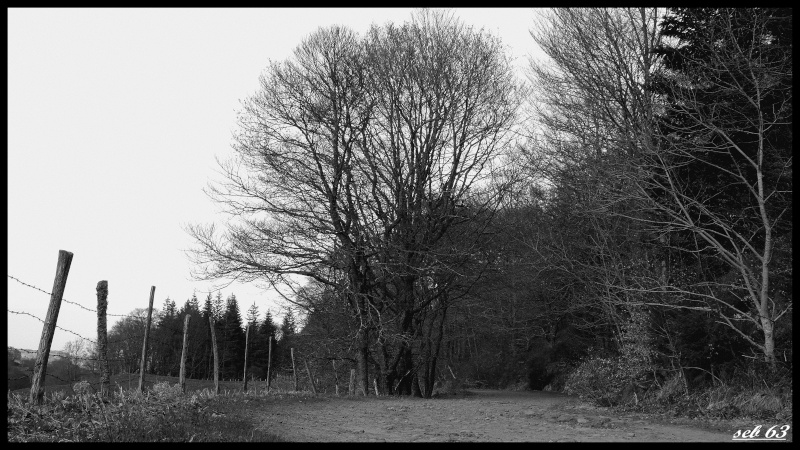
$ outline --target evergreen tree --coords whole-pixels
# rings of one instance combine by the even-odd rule
[[[218,291],[216,298],[213,301],[213,314],[215,321],[219,322],[223,320],[224,313],[225,309],[225,305],[223,300],[221,291]]]
[[[251,326],[254,331],[258,324],[258,307],[254,302],[248,310],[246,318],[246,322]]]
[[[208,365],[206,353],[209,347],[210,333],[208,330],[208,322],[203,322],[203,317],[199,308],[199,303],[195,292],[192,297],[187,300],[177,314],[175,321],[175,326],[179,328],[180,342],[177,352],[180,359],[183,349],[183,332],[184,322],[187,315],[190,317],[189,322],[187,347],[186,374],[187,378],[200,378],[205,376],[206,369]],[[178,368],[181,362],[178,358]]]
[[[265,315],[264,320],[259,327],[259,333],[266,337],[271,336],[275,341],[277,334],[278,329],[274,322],[273,318],[270,311],[268,310]]]
[[[275,368],[278,363],[278,350],[276,338],[277,332],[277,327],[274,322],[270,310],[266,311],[264,320],[258,326],[256,335],[257,346],[252,354],[254,362],[262,368],[263,376],[266,376],[266,370],[268,366],[270,354],[270,336],[272,339],[272,358],[273,368],[271,374],[274,378]]]
[[[221,365],[221,372],[225,378],[236,378],[241,376],[244,363],[244,358],[245,336],[242,326],[242,320],[237,300],[233,293],[227,298],[222,329],[222,334],[224,342],[221,346],[224,350],[224,355]]]
[[[209,292],[204,302],[203,309],[201,314],[203,327],[205,331],[205,359],[206,361],[203,378],[209,379],[213,377],[213,353],[209,318],[214,316],[213,307],[213,301],[211,293]]]
[[[660,143],[647,165],[657,168],[653,177],[655,205],[666,218],[673,260],[681,259],[688,270],[678,281],[712,298],[711,308],[731,329],[760,351],[774,369],[781,343],[780,335],[789,336],[792,324],[784,312],[791,311],[790,281],[785,275],[791,271],[792,189],[792,8],[673,8],[660,26],[664,44],[654,52],[661,56],[662,68],[654,77],[653,87],[662,99],[665,113],[659,117]]]
[[[294,335],[296,334],[295,321],[292,311],[288,309],[284,316],[279,330],[280,334],[279,346],[280,350],[278,359],[279,367],[283,370],[288,371],[292,371],[291,350],[294,344]]]
[[[262,358],[265,349],[267,344],[258,332],[259,327],[258,320],[258,307],[254,302],[248,310],[246,318],[246,324],[250,327],[248,341],[246,346],[247,354],[246,358],[248,365],[248,376],[259,378],[263,377],[266,372],[266,360]]]
[[[179,361],[181,348],[182,344],[181,340],[182,336],[179,323],[178,311],[176,311],[176,305],[174,301],[168,298],[165,299],[163,308],[150,334],[150,351],[153,356],[153,365],[152,369],[153,373],[161,375],[174,376],[179,368]]]
[[[295,320],[293,314],[291,310],[287,310],[287,312],[284,316],[280,329],[281,335],[281,340],[288,338],[296,334],[296,325]]]
[[[198,299],[196,295],[196,291],[195,291],[190,299],[188,299],[187,303],[185,306],[186,309],[195,312],[199,313],[200,310],[199,303]]]

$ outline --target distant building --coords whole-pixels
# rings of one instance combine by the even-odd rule
[[[37,354],[37,350],[21,349],[17,349],[20,353],[20,360],[35,359]],[[66,358],[66,354],[61,351],[55,350],[51,350],[49,356],[49,361],[53,361],[60,358]]]

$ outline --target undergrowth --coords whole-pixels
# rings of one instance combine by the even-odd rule
[[[685,380],[679,371],[664,380],[654,376],[649,379],[632,380],[626,376],[625,367],[613,358],[594,358],[586,361],[570,374],[564,389],[565,393],[578,395],[581,399],[600,406],[612,406],[624,410],[710,420],[771,420],[784,423],[792,421],[792,386],[791,369],[769,371],[751,366],[740,367],[729,376],[721,378],[715,377],[709,382],[693,385]]]
[[[258,430],[243,417],[216,411],[235,398],[237,393],[216,395],[207,390],[183,395],[178,385],[171,385],[166,382],[156,384],[145,393],[120,390],[105,396],[93,391],[88,383],[83,382],[73,385],[74,396],[60,392],[47,394],[40,405],[31,404],[24,395],[8,392],[8,442],[197,442],[201,441],[224,442],[254,441],[259,442],[279,440],[277,436]]]

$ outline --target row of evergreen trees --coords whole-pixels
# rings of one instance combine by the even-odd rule
[[[167,298],[160,311],[155,311],[150,334],[147,373],[168,376],[179,376],[183,342],[184,317],[189,316],[189,322],[186,367],[187,378],[210,379],[214,375],[212,343],[209,318],[214,320],[219,362],[220,377],[224,379],[240,379],[243,375],[245,359],[246,327],[250,328],[247,346],[247,375],[259,378],[266,378],[269,353],[269,341],[272,336],[272,373],[291,369],[290,349],[296,332],[294,315],[289,310],[284,316],[280,326],[276,325],[269,310],[260,321],[258,307],[253,303],[243,321],[236,295],[232,294],[223,300],[222,292],[218,292],[215,298],[210,293],[201,305],[195,293],[179,309],[173,300]],[[134,310],[131,315],[115,323],[109,333],[109,357],[113,372],[136,372],[141,358],[141,343],[143,338],[145,310]]]

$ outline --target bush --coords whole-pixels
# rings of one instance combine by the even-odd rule
[[[177,383],[173,385],[166,381],[157,383],[152,387],[152,391],[154,395],[158,398],[162,400],[174,400],[183,395],[183,393],[180,384]]]
[[[594,358],[586,360],[575,369],[568,377],[564,387],[564,392],[571,395],[577,395],[583,400],[589,401],[601,406],[614,406],[617,402],[617,394],[622,391],[626,384],[627,378],[620,370],[620,358],[615,356],[610,358]]]

